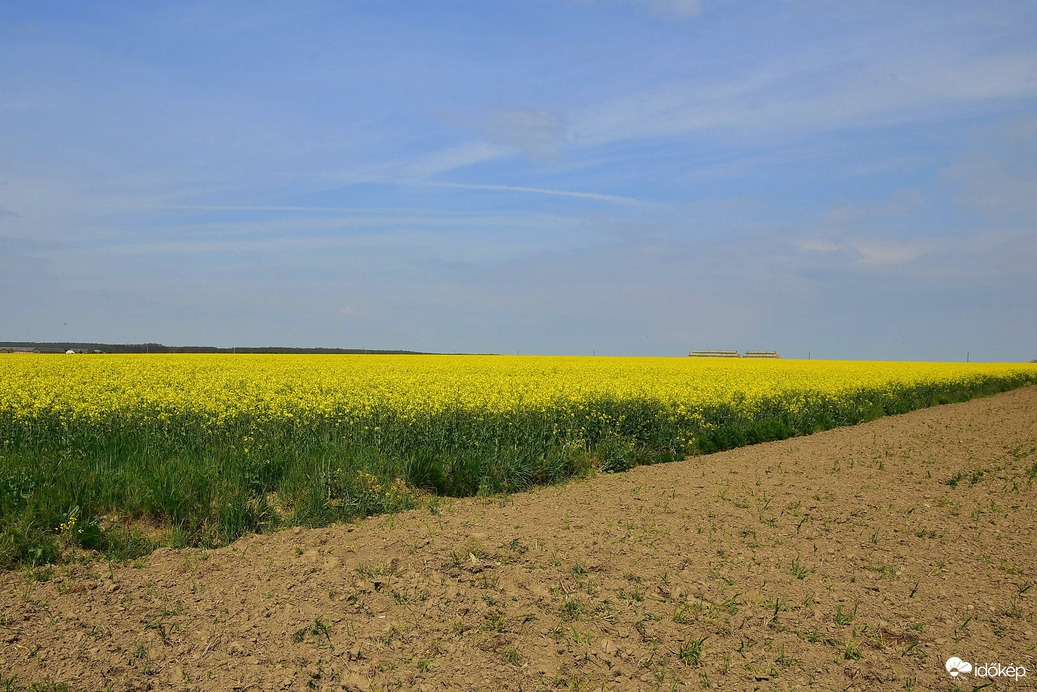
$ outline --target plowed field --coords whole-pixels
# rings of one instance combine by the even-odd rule
[[[1037,676],[1037,551],[1037,386],[986,398],[927,409],[855,426],[507,496],[443,501],[410,512],[317,530],[294,528],[278,534],[246,537],[221,550],[162,550],[135,564],[76,564],[45,571],[0,573],[0,689],[139,690],[370,690],[389,689],[528,690],[547,689],[884,690],[1029,689]],[[953,656],[973,663],[973,672],[951,677],[944,665]],[[977,677],[989,663],[1000,663],[1001,677]]]

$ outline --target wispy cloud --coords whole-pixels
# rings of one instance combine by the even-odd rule
[[[897,265],[909,263],[916,260],[924,253],[925,245],[921,243],[895,243],[861,240],[847,242],[847,246],[858,254],[862,263],[868,265]]]
[[[915,262],[930,249],[931,241],[906,241],[895,237],[898,230],[913,223],[913,218],[921,214],[927,205],[926,197],[916,189],[904,188],[896,190],[886,197],[875,200],[855,202],[836,200],[831,210],[824,215],[820,223],[819,235],[798,240],[795,244],[799,250],[810,253],[840,256],[856,265],[871,266],[903,265]]]
[[[447,172],[512,155],[516,152],[513,147],[477,141],[444,149],[419,156],[413,161],[399,166],[395,172],[395,177],[402,179],[423,179]]]
[[[159,226],[161,233],[135,234],[77,243],[66,250],[53,250],[43,253],[72,265],[87,257],[190,255],[248,255],[258,257],[283,257],[290,253],[303,257],[316,254],[341,253],[354,257],[357,252],[378,254],[380,258],[392,255],[474,263],[491,263],[544,251],[552,248],[588,246],[598,241],[579,218],[533,212],[519,212],[512,214],[460,214],[456,213],[392,215],[383,212],[364,216],[315,217],[294,215],[284,218],[243,221],[174,222],[166,218]],[[484,242],[492,234],[493,242]]]
[[[696,16],[701,12],[701,6],[699,0],[636,0],[642,4],[647,4],[660,14],[682,18],[686,18]]]
[[[876,200],[850,202],[844,199],[836,200],[831,210],[823,216],[821,223],[827,229],[844,232],[848,229],[873,228],[885,228],[891,230],[911,223],[928,206],[925,196],[919,189],[903,188],[894,191],[886,197]]]
[[[699,15],[702,9],[699,0],[613,0],[612,4],[620,2],[638,7],[646,7],[658,15],[669,18],[685,19]],[[580,0],[585,4],[592,4],[607,5],[606,0]]]
[[[952,103],[965,108],[1000,99],[1037,98],[1037,52],[1017,52],[1005,55],[973,55],[945,51],[922,61],[885,56],[880,64],[853,64],[844,60],[820,69],[812,58],[785,66],[762,64],[738,76],[666,82],[586,109],[575,115],[571,127],[575,143],[596,144],[622,140],[683,136],[713,132],[762,137],[840,129],[852,129],[956,117],[959,111],[947,109]]]
[[[477,126],[489,141],[513,147],[532,159],[544,163],[557,162],[561,157],[560,149],[567,141],[567,119],[563,113],[545,109],[517,109],[498,112]]]
[[[181,204],[161,204],[152,207],[156,209],[196,211],[245,211],[296,212],[351,212],[364,211],[354,207],[332,206],[300,206],[278,205],[203,205]],[[393,218],[389,221],[398,221],[398,218]]]
[[[992,135],[988,135],[981,148],[976,148],[949,166],[942,174],[951,182],[960,199],[972,209],[980,211],[989,218],[1002,222],[1037,221],[1037,165],[1037,120],[1021,119],[1004,124]]]
[[[434,181],[417,181],[409,184],[436,187],[526,193],[570,197],[626,204],[637,203],[637,199],[621,196],[597,193],[507,185],[455,183]]]

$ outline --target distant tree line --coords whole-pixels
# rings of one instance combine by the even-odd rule
[[[374,349],[272,347],[245,347],[223,348],[204,346],[168,346],[156,343],[128,344],[117,344],[70,342],[0,342],[0,348],[35,348],[66,351],[71,350],[82,352],[98,352],[115,354],[128,353],[175,353],[190,354],[213,353],[270,354],[422,354],[423,352],[403,350]]]

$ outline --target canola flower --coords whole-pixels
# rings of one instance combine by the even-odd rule
[[[351,422],[378,411],[416,417],[452,411],[477,415],[521,411],[569,411],[590,400],[653,401],[679,411],[732,402],[746,410],[763,401],[781,399],[790,407],[808,406],[812,396],[849,397],[864,391],[893,393],[914,386],[962,387],[1000,379],[1024,380],[1037,376],[1033,365],[909,363],[723,359],[434,356],[112,355],[62,358],[7,356],[0,359],[0,418],[8,432],[59,421],[82,426],[118,421],[121,425],[182,420],[211,429],[245,420],[261,423],[294,420],[318,423]]]
[[[585,473],[594,468],[608,472],[707,451],[810,432],[1037,382],[1036,365],[907,363],[734,359],[371,355],[108,355],[49,357],[0,354],[0,565],[20,561],[43,540],[32,527],[47,526],[67,537],[105,543],[100,516],[147,516],[176,528],[186,543],[222,543],[244,533],[291,523],[317,524],[412,506],[419,492],[455,495],[512,491]]]
[[[780,408],[784,419],[814,416],[824,409],[889,404],[907,392],[950,392],[1002,381],[1031,382],[1037,368],[1027,365],[900,363],[772,360],[540,357],[416,356],[118,355],[60,359],[10,356],[0,361],[0,438],[29,444],[58,435],[79,438],[139,430],[143,434],[201,437],[232,433],[246,435],[241,444],[247,449],[249,432],[261,435],[288,427],[309,433],[339,431],[377,441],[404,426],[411,429],[408,435],[484,439],[524,417],[550,421],[551,433],[566,438],[594,436],[596,431],[658,425],[661,421],[628,419],[643,414],[664,418],[690,434],[708,432],[718,409],[750,417],[765,408]]]
[[[586,443],[611,434],[640,437],[639,443],[668,444],[676,455],[731,444],[710,442],[710,433],[738,421],[779,422],[794,435],[954,398],[954,394],[1003,382],[1005,387],[1033,381],[1037,368],[1028,365],[901,363],[771,360],[540,357],[415,356],[121,355],[63,359],[12,356],[0,361],[0,438],[8,445],[82,445],[128,434],[187,442],[234,438],[241,453],[259,450],[271,436],[348,438],[398,453],[422,444],[463,448],[540,437]],[[933,401],[915,402],[920,395]]]

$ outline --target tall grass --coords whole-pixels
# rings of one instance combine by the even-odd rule
[[[492,396],[473,402],[442,377],[430,379],[431,396],[419,383],[407,389],[408,405],[397,395],[367,398],[364,407],[316,407],[304,397],[294,408],[281,402],[274,416],[263,393],[276,385],[243,378],[240,392],[197,385],[176,409],[137,392],[109,399],[107,405],[70,404],[36,379],[22,377],[16,388],[12,360],[0,361],[0,393],[8,404],[0,407],[0,567],[61,561],[88,548],[120,559],[144,554],[158,545],[222,545],[247,533],[270,531],[288,525],[319,525],[413,507],[426,494],[459,496],[513,492],[598,471],[606,472],[856,423],[885,415],[1001,391],[1037,381],[1037,367],[944,370],[947,376],[876,377],[860,379],[821,367],[811,386],[779,384],[792,366],[737,364],[711,393],[641,380],[627,390],[586,387],[575,396],[510,398],[505,406]],[[566,370],[565,363],[552,361],[541,387],[571,378],[575,385],[595,373],[629,366],[600,360]],[[74,372],[85,388],[97,373],[85,357]],[[207,360],[180,361],[218,369],[233,361]],[[222,407],[205,406],[207,396],[235,401]],[[658,378],[670,371],[649,366],[640,372]],[[451,364],[462,381],[466,377],[465,360]],[[98,360],[96,368],[111,368],[123,361]],[[132,371],[106,375],[115,384]],[[507,384],[510,371],[505,361],[499,378]],[[406,373],[426,366],[410,359]],[[65,372],[60,386],[76,390]],[[430,396],[424,405],[411,405],[417,396]],[[342,397],[331,382],[327,397]],[[393,382],[392,372],[380,371],[383,381]],[[147,392],[159,391],[161,383],[149,382]],[[35,397],[24,394],[35,385]]]

